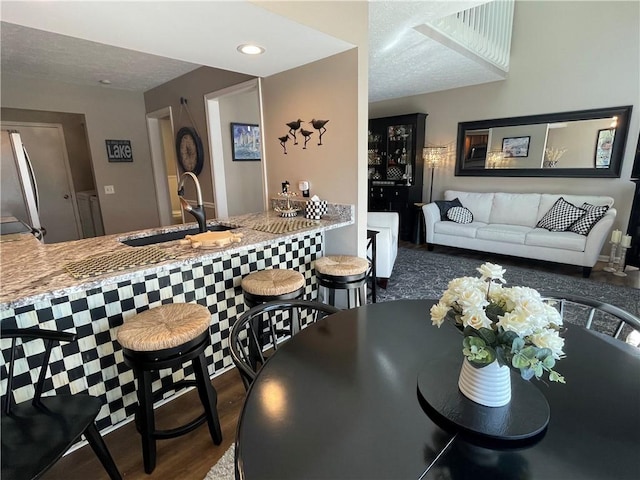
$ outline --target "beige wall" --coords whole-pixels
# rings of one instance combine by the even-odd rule
[[[204,152],[204,167],[198,178],[202,188],[203,202],[214,204],[213,183],[210,149],[207,130],[204,96],[209,93],[255,78],[244,74],[208,67],[202,67],[150,90],[144,93],[146,112],[152,112],[168,107],[172,108],[174,135],[183,127],[195,127],[202,141]],[[194,202],[196,198],[195,189],[192,182],[185,182],[185,197]],[[181,108],[180,100],[181,96],[187,100],[187,108]],[[207,209],[207,218],[215,218],[213,209]],[[185,221],[190,222],[194,220],[190,215],[186,215]],[[191,122],[189,111],[195,125]]]
[[[368,75],[368,3],[363,1],[341,2],[313,1],[295,2],[254,1],[260,6],[313,28],[351,43],[357,49],[342,54],[265,79],[263,92],[265,118],[264,129],[268,130],[264,136],[267,153],[266,173],[274,180],[269,181],[270,194],[276,194],[280,189],[280,182],[287,178],[295,188],[299,174],[311,175],[311,194],[323,195],[330,201],[340,201],[356,205],[356,222],[354,226],[327,232],[327,252],[357,254],[364,257],[366,240],[367,185]],[[288,122],[300,118],[307,121],[314,117],[305,118],[298,115],[318,112],[328,112],[327,132],[322,140],[332,151],[332,155],[326,154],[316,163],[294,163],[287,154],[286,159],[276,138],[287,133],[282,121]],[[280,82],[289,86],[290,94],[278,86]],[[333,152],[338,145],[344,145],[344,149]],[[313,139],[306,146],[311,151]],[[317,104],[322,110],[312,110]],[[317,71],[318,79],[310,73]],[[323,179],[319,185],[316,176]],[[315,138],[317,143],[317,132],[313,129]],[[346,118],[351,118],[351,123],[346,123]],[[327,178],[327,171],[334,178]],[[335,102],[339,97],[343,104]],[[338,131],[344,126],[346,131]]]
[[[260,119],[258,89],[247,92],[221,98],[219,102],[222,127],[222,135],[224,155],[224,168],[228,214],[230,216],[263,211],[265,207],[263,199],[263,186],[262,161],[233,161],[232,141],[230,123],[246,123],[259,125]]]
[[[358,120],[356,104],[357,92],[357,53],[356,49],[263,79],[263,133],[267,162],[267,189],[271,197],[276,197],[281,190],[281,183],[287,179],[291,184],[292,190],[299,193],[297,186],[298,180],[309,180],[311,194],[333,203],[356,204],[357,198],[358,166],[357,130]],[[313,132],[305,150],[303,136],[297,131],[298,146],[291,137],[286,144],[287,155],[277,138],[286,135],[289,129],[286,124],[297,119],[303,119],[302,128]],[[355,254],[357,250],[355,228],[348,227],[340,230],[351,230],[348,240],[327,245],[327,252],[334,253]],[[309,122],[313,119],[329,120],[322,141],[323,145],[318,145],[318,132]]]
[[[80,86],[47,80],[11,76],[3,73],[1,80],[1,96],[3,108],[23,109],[84,114],[96,185],[106,234],[111,234],[158,226],[157,206],[151,168],[148,140],[146,129],[144,102],[142,93],[103,87]],[[133,152],[133,163],[111,163],[107,161],[105,139],[126,139],[131,141]],[[114,185],[115,195],[104,195],[104,185]]]
[[[86,135],[84,115],[78,114],[7,108],[0,108],[0,118],[4,121],[36,123],[62,124],[63,131],[73,183],[73,187],[76,192],[91,190],[95,189],[88,142]]]
[[[566,2],[516,1],[509,77],[504,81],[370,104],[370,118],[419,111],[428,113],[426,141],[431,144],[455,144],[458,122],[628,105],[634,106],[620,179],[523,178],[454,177],[453,154],[447,168],[435,171],[434,198],[440,198],[445,189],[482,191],[585,193],[614,196],[618,214],[614,228],[626,230],[635,185],[629,181],[635,147],[638,137],[640,109],[640,49],[640,2]],[[425,177],[425,193],[430,185]]]

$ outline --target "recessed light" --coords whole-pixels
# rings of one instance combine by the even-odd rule
[[[111,83],[111,81],[107,79],[103,79],[99,80],[99,83],[106,85],[110,85]]]
[[[252,44],[242,44],[237,47],[237,50],[241,53],[249,55],[257,55],[261,54],[265,52],[264,48],[260,46]]]

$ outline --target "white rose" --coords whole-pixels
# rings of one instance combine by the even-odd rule
[[[498,316],[499,321],[496,323],[506,331],[513,331],[519,336],[524,338],[526,336],[531,334],[533,330],[527,314],[519,310],[515,310],[512,312],[507,312],[502,316]]]
[[[432,324],[440,327],[444,320],[447,314],[450,309],[448,306],[441,302],[439,302],[431,307],[430,312],[431,316]]]
[[[477,268],[477,271],[481,273],[482,277],[480,278],[485,281],[486,279],[499,281],[503,283],[506,282],[503,276],[507,269],[503,269],[500,265],[489,263],[488,262],[481,265],[481,267]]]
[[[564,345],[564,339],[560,337],[559,332],[551,329],[545,329],[530,336],[530,340],[538,347],[543,348],[549,348],[552,352],[553,357],[557,360],[561,359],[564,355],[563,349]]]
[[[470,309],[480,308],[484,306],[488,305],[489,302],[485,299],[483,293],[477,290],[473,289],[471,290],[466,290],[461,293],[458,298],[458,303],[462,306],[463,310]]]
[[[560,327],[563,323],[562,317],[559,312],[556,308],[549,304],[544,303],[544,310],[546,314],[547,318],[549,324],[552,324]]]
[[[461,317],[464,328],[465,327],[469,326],[477,330],[483,327],[491,329],[492,327],[492,323],[490,319],[486,316],[485,312],[482,308],[468,309]]]

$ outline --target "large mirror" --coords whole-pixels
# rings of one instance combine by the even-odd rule
[[[618,107],[478,121],[462,122],[458,124],[457,153],[455,174],[459,176],[522,176],[591,177],[620,177],[622,163],[632,106]]]

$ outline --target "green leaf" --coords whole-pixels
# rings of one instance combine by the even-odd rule
[[[538,347],[528,346],[524,348],[518,353],[520,353],[525,356],[529,359],[532,360],[537,359],[537,348]]]
[[[512,361],[512,365],[514,368],[521,369],[529,368],[530,364],[530,359],[526,357],[526,356],[519,352],[513,356]]]
[[[498,316],[502,316],[505,312],[501,307],[496,304],[492,303],[491,303],[485,308],[485,312],[488,318],[494,322],[498,322]]]
[[[540,359],[538,360],[543,360],[553,355],[551,349],[547,348],[538,348],[538,350],[536,354],[536,358]]]
[[[549,374],[549,378],[551,382],[552,381],[562,383],[566,383],[564,377],[556,372],[552,370],[551,370]]]
[[[520,368],[521,376],[524,380],[530,380],[534,375],[534,371],[531,369],[526,368],[522,368],[521,370]]]
[[[553,356],[548,356],[542,360],[543,366],[550,370],[551,369],[554,367],[556,362]]]
[[[502,344],[511,346],[515,338],[518,338],[518,336],[515,332],[511,331],[502,331],[498,336],[498,342]]]
[[[523,349],[525,345],[525,341],[521,338],[517,336],[513,339],[511,348],[513,354],[514,353],[518,352]]]
[[[495,344],[496,340],[496,336],[492,329],[485,328],[483,327],[478,330],[478,336],[484,340],[487,345],[491,345]]]

